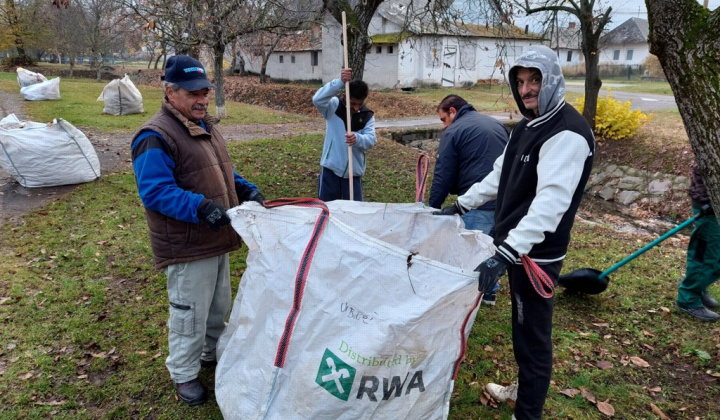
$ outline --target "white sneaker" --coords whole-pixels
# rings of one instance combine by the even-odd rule
[[[517,398],[517,388],[518,384],[516,382],[512,384],[507,386],[497,385],[499,384],[491,383],[486,384],[484,388],[487,393],[495,400],[502,402],[510,401],[515,402]]]

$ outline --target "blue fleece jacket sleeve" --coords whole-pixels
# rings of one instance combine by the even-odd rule
[[[203,194],[198,194],[183,189],[178,186],[173,175],[175,164],[167,144],[160,134],[152,131],[145,131],[136,138],[131,147],[132,155],[132,162],[139,194],[144,206],[149,209],[178,220],[190,223],[200,223],[197,214],[197,209],[204,198]]]
[[[257,186],[243,178],[243,177],[236,172],[234,170],[234,181],[235,183],[239,183],[248,187],[252,190],[254,190],[258,191],[259,189]]]

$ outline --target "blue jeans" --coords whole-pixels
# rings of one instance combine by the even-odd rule
[[[461,216],[465,224],[465,228],[469,230],[481,230],[485,235],[492,236],[494,224],[494,210],[485,210],[473,209]]]
[[[487,210],[473,209],[461,216],[465,224],[465,228],[469,230],[479,230],[488,236],[492,236],[494,225],[494,210]],[[493,296],[499,288],[499,284],[496,283],[494,288],[491,293]]]

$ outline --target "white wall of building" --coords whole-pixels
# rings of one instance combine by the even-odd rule
[[[399,83],[398,74],[398,67],[399,57],[397,44],[377,44],[371,46],[370,51],[366,54],[366,58],[363,76],[363,80],[369,85],[371,89],[390,88],[394,87]]]
[[[340,72],[344,65],[344,56],[343,47],[341,43],[343,36],[341,26],[327,11],[324,17],[324,23],[322,27],[322,47],[323,53],[321,62],[322,82],[327,83],[332,80],[340,77]]]
[[[560,48],[558,52],[558,56],[560,63],[560,67],[573,66],[584,64],[584,58],[581,51],[574,49]]]
[[[268,61],[266,75],[272,78],[294,81],[321,80],[322,76],[322,52],[318,50],[318,65],[312,65],[312,51],[299,51],[293,52],[283,51],[273,52],[273,53]],[[245,61],[245,70],[257,73],[261,73],[262,61],[262,57],[258,56],[251,57],[244,53],[241,53]],[[283,62],[280,62],[281,55]]]
[[[649,52],[649,47],[647,43],[640,44],[608,45],[603,47],[600,52],[600,56],[599,65],[611,65],[634,66],[641,65],[650,53]]]

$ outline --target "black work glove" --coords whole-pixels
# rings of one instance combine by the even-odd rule
[[[248,200],[257,202],[264,207],[264,205],[265,197],[261,194],[259,190],[253,190],[250,194],[248,198]]]
[[[246,201],[256,201],[262,205],[265,200],[264,196],[258,191],[260,190],[253,189],[247,185],[236,181],[235,186],[236,193],[240,204],[244,203]]]
[[[222,226],[228,225],[231,221],[226,212],[228,210],[223,206],[205,198],[198,209],[198,215],[208,226],[213,232],[219,232]]]
[[[443,207],[440,211],[433,212],[433,215],[444,215],[449,216],[457,214],[461,215],[466,213],[468,211],[461,206],[457,201],[455,204]]]
[[[508,267],[508,266],[513,263],[501,254],[497,253],[495,255],[485,260],[475,269],[479,274],[478,290],[482,293],[491,293],[498,282],[500,277],[504,274]]]

